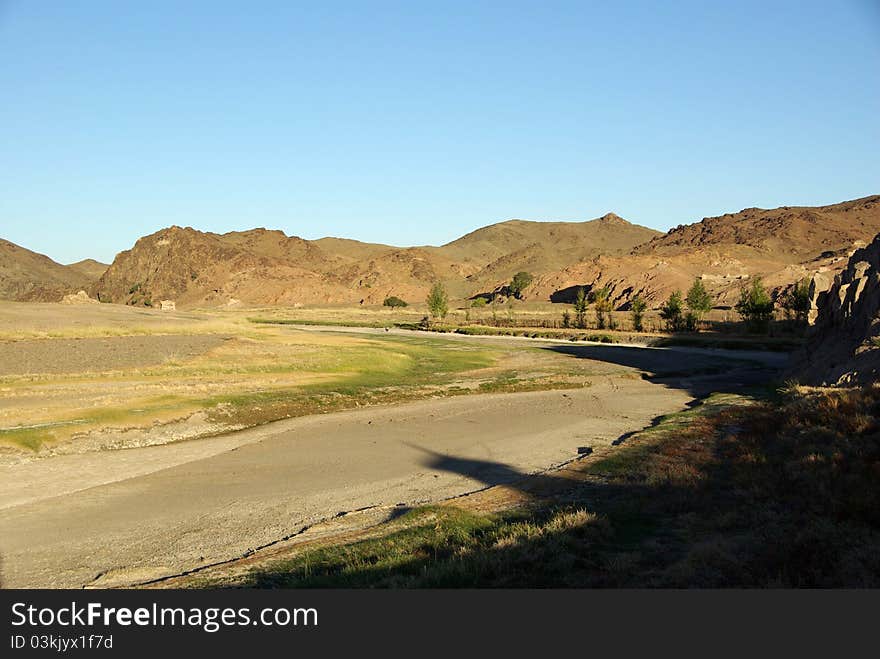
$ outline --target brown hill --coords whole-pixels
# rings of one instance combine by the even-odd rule
[[[172,299],[183,305],[224,305],[234,301],[258,305],[332,304],[344,303],[380,303],[389,295],[421,300],[435,280],[462,280],[455,264],[418,248],[396,248],[329,239],[310,241],[263,229],[222,234],[207,233],[174,226],[140,239],[131,250],[120,253],[91,291],[105,301],[150,306],[163,299]]]
[[[799,262],[819,256],[822,252],[838,250],[859,241],[869,241],[880,228],[880,194],[859,199],[821,207],[797,207],[785,206],[770,210],[751,208],[736,213],[706,218],[697,223],[677,227],[634,250],[636,254],[663,256],[678,255],[689,251],[719,249],[741,256],[752,255],[767,255],[779,262]]]
[[[702,278],[719,305],[733,305],[740,287],[752,277],[762,276],[770,287],[779,290],[804,277],[815,279],[817,292],[826,289],[854,249],[880,231],[880,195],[822,207],[784,207],[770,210],[748,209],[677,228],[664,235],[630,223],[612,214],[587,222],[531,222],[516,219],[485,227],[440,247],[398,247],[334,238],[311,241],[264,229],[223,234],[205,233],[188,228],[172,227],[140,239],[131,250],[121,253],[89,292],[103,300],[141,305],[171,298],[184,305],[221,305],[236,301],[257,305],[380,303],[389,295],[420,302],[434,281],[444,281],[453,297],[463,298],[498,289],[519,270],[531,271],[536,277],[525,297],[540,300],[568,301],[578,287],[609,286],[618,309],[638,292],[656,307],[675,289],[686,289],[696,276]]]
[[[93,281],[99,279],[110,265],[91,259],[86,259],[81,261],[67,265],[67,267],[84,275]]]
[[[620,307],[636,294],[640,294],[657,307],[674,289],[686,289],[696,276],[702,278],[719,305],[733,305],[743,283],[751,277],[762,276],[769,287],[779,290],[803,277],[816,279],[822,291],[830,285],[833,275],[844,266],[848,255],[880,231],[880,195],[822,207],[784,207],[770,210],[752,209],[705,219],[698,223],[678,227],[635,248],[630,255],[622,257],[598,257],[540,276],[528,293],[529,298],[569,299],[577,287],[609,286],[615,303]]]
[[[453,297],[464,297],[498,285],[523,268],[539,273],[596,254],[623,254],[658,232],[631,224],[612,214],[596,220],[582,223],[548,223],[513,221],[486,227],[445,246],[402,248],[331,237],[310,241],[265,229],[219,234],[201,232],[190,228],[172,227],[140,239],[131,250],[120,253],[90,292],[104,301],[150,306],[163,299],[172,299],[183,305],[224,305],[233,300],[256,305],[275,305],[353,303],[378,304],[391,294],[410,301],[423,300],[434,281],[444,281]]]
[[[474,271],[468,277],[473,289],[491,290],[508,281],[517,271],[524,270],[537,274],[554,271],[600,255],[623,255],[629,253],[633,248],[662,234],[652,229],[633,224],[611,212],[597,219],[583,222],[541,222],[512,220],[481,228],[441,247],[432,249],[437,253],[469,267]]]
[[[23,301],[60,301],[64,295],[85,287],[92,282],[93,278],[77,269],[57,263],[48,257],[28,250],[8,241],[0,239],[0,299]]]

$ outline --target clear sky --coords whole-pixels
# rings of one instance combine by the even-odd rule
[[[66,263],[88,257],[109,261],[139,237],[174,223],[219,232],[263,226],[310,238],[332,235],[396,244],[441,244],[477,227],[505,219],[584,220],[612,211],[635,222],[660,229],[751,206],[815,205],[880,193],[880,0],[791,0],[575,2],[444,2],[88,1],[0,0],[0,236]]]

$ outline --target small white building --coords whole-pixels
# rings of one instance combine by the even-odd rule
[[[162,300],[160,303],[160,309],[163,311],[176,311],[176,305],[175,301],[169,300]]]

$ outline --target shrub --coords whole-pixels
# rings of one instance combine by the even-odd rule
[[[751,332],[759,333],[768,331],[773,312],[774,304],[760,277],[755,277],[749,286],[741,288],[740,299],[735,306],[735,310],[740,314]]]
[[[487,306],[487,299],[484,297],[477,297],[471,302],[471,307],[475,308],[479,308]]]
[[[713,302],[711,297],[705,288],[700,278],[696,278],[688,292],[685,300],[689,311],[685,317],[685,325],[689,331],[694,331],[698,329],[699,322],[706,313],[712,309]]]
[[[811,308],[810,289],[810,284],[809,279],[806,278],[794,283],[792,287],[788,289],[782,297],[781,301],[781,305],[785,311],[786,317],[793,319],[802,324],[807,324],[809,313]]]
[[[516,273],[508,286],[508,289],[511,295],[518,299],[521,299],[523,290],[531,284],[533,280],[533,276],[529,273],[525,271],[521,271]]]
[[[645,301],[640,295],[636,295],[631,302],[631,312],[634,331],[643,331],[643,319],[644,313],[647,307],[647,303]]]
[[[681,291],[674,291],[661,308],[660,313],[661,318],[664,320],[669,331],[681,331],[684,326],[683,310],[684,304]]]
[[[591,292],[590,297],[595,306],[597,321],[598,329],[605,329],[608,323],[608,318],[612,308],[612,303],[610,297],[610,292],[607,286],[602,287]]]
[[[403,308],[408,306],[408,303],[400,298],[395,296],[390,296],[385,298],[383,302],[383,306],[394,308]]]
[[[448,295],[442,283],[438,282],[433,285],[428,295],[427,300],[428,308],[432,317],[441,319],[445,318],[448,312]]]
[[[576,316],[576,324],[578,328],[583,329],[586,327],[586,313],[588,306],[588,298],[584,288],[580,287],[578,290],[576,299],[574,305]]]

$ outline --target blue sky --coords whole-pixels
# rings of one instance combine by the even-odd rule
[[[175,223],[218,232],[263,226],[312,239],[329,234],[395,244],[441,244],[475,228],[504,219],[586,220],[611,210],[632,221],[660,229],[747,207],[830,203],[880,192],[880,5],[879,0],[690,2],[230,2],[0,1],[0,236],[64,262],[92,257],[108,261],[143,235]]]

